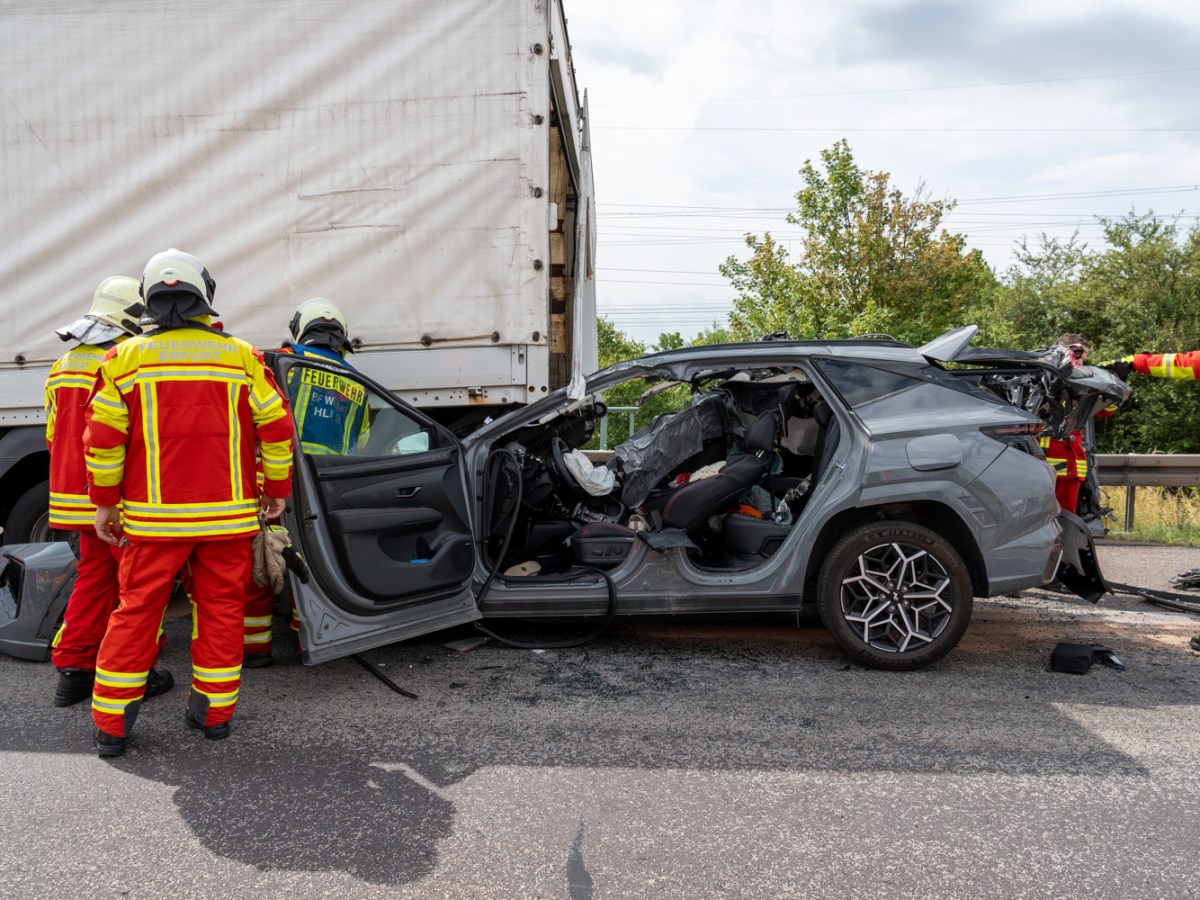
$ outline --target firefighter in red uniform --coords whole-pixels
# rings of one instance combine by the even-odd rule
[[[1200,351],[1188,351],[1168,354],[1142,352],[1102,364],[1124,380],[1133,374],[1187,381],[1200,381]],[[1200,651],[1200,634],[1190,640],[1189,646],[1194,650]]]
[[[1080,490],[1088,474],[1087,450],[1084,446],[1082,431],[1072,431],[1065,440],[1046,436],[1039,439],[1046,456],[1046,460],[1056,471],[1055,493],[1061,508],[1073,513],[1077,511]],[[1079,334],[1068,333],[1061,336],[1053,346],[1062,348],[1068,353],[1074,366],[1080,369],[1088,359],[1089,343]],[[1095,415],[1103,417],[1116,412],[1116,406],[1110,406]]]
[[[126,276],[114,276],[104,279],[95,290],[88,314],[57,331],[59,338],[78,342],[52,366],[46,385],[47,444],[50,454],[50,491],[49,524],[52,529],[77,532],[79,543],[79,565],[62,624],[52,640],[51,660],[59,673],[54,699],[55,706],[64,707],[78,703],[92,695],[97,653],[111,612],[117,607],[119,549],[102,542],[94,531],[95,506],[89,500],[82,439],[84,434],[86,405],[102,358],[111,347],[142,330],[137,323],[143,312],[137,279]],[[150,668],[146,688],[146,698],[168,691],[174,684],[171,673]]]
[[[192,676],[185,723],[214,741],[228,736],[240,686],[244,593],[251,569],[251,538],[259,528],[260,497],[255,475],[256,450],[261,454],[264,476],[262,501],[269,519],[280,515],[290,493],[292,425],[285,401],[253,346],[209,326],[215,284],[199,260],[174,248],[150,259],[140,285],[146,308],[142,323],[147,331],[111,349],[100,366],[89,409],[84,441],[97,534],[109,544],[128,540],[120,565],[120,605],[112,614],[98,654],[93,699],[96,749],[101,756],[121,755],[144,696],[157,630],[177,572],[187,565],[193,590]]]

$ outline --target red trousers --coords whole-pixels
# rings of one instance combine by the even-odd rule
[[[274,607],[274,593],[271,585],[263,586],[256,585],[252,577],[247,580],[245,588],[244,633],[243,651],[245,655],[268,654],[272,653],[272,638]]]
[[[118,567],[122,549],[102,541],[92,527],[78,530],[80,559],[73,588],[65,610],[63,622],[53,638],[51,660],[57,669],[72,668],[95,669],[96,657],[111,614],[118,604]]]
[[[131,538],[120,563],[120,604],[111,615],[96,661],[93,714],[98,729],[123,738],[132,727],[144,696],[146,679],[157,654],[156,633],[168,604],[177,573],[186,564],[190,572],[193,605],[192,680],[187,709],[193,721],[209,726],[224,723],[234,715],[240,683],[243,636],[244,591],[251,574],[251,543],[249,537],[217,540],[144,540]]]
[[[1058,476],[1055,482],[1055,494],[1061,508],[1074,513],[1077,509],[1079,494],[1084,480],[1075,477],[1065,476]]]

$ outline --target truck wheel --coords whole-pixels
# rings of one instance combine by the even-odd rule
[[[9,544],[52,541],[57,539],[57,535],[49,529],[49,483],[47,479],[35,485],[22,494],[13,505],[4,524],[2,543]]]
[[[943,657],[959,642],[971,618],[973,602],[970,577],[964,563],[948,541],[927,528],[898,520],[867,524],[851,532],[835,545],[823,565],[818,583],[818,605],[822,621],[842,650],[868,667],[898,671],[921,668]]]

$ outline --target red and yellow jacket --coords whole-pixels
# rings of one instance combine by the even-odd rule
[[[199,325],[133,337],[108,352],[99,368],[88,411],[84,447],[93,504],[107,506],[123,503],[123,528],[129,536],[143,539],[212,540],[251,535],[258,529],[259,490],[256,484],[256,449],[261,448],[264,493],[275,498],[290,496],[293,425],[285,402],[258,351],[245,341]]]
[[[87,403],[95,381],[95,374],[106,352],[106,347],[81,343],[57,360],[51,368],[46,385],[45,407],[47,420],[46,439],[50,455],[50,492],[49,523],[51,528],[69,530],[91,529],[97,511],[88,496],[87,469],[84,458],[83,441]]]
[[[1200,350],[1179,353],[1161,354],[1141,353],[1126,357],[1121,361],[1133,364],[1133,372],[1154,377],[1169,378],[1181,380],[1200,380]]]

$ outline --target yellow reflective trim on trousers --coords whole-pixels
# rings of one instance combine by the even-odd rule
[[[138,672],[123,672],[107,670],[97,667],[96,672],[96,677],[98,681],[102,678],[107,679],[109,683],[120,686],[127,686],[145,682],[149,674],[149,670]]]
[[[259,617],[244,617],[244,624],[246,627],[257,626],[270,626],[273,622],[273,616],[263,616]]]
[[[136,701],[140,701],[144,698],[140,696],[123,700],[105,699],[97,698],[93,695],[92,704],[92,708],[98,711],[118,715],[124,715],[128,704]]]
[[[239,691],[236,689],[226,692],[208,692],[193,686],[193,690],[202,695],[208,699],[210,708],[230,706],[236,703]]]
[[[197,680],[209,682],[217,682],[233,680],[239,678],[242,667],[239,663],[238,665],[234,667],[219,669],[201,667],[193,665],[193,678]]]
[[[144,686],[147,681],[147,676],[118,678],[106,675],[101,675],[98,669],[95,679],[95,684],[115,688],[127,688]]]
[[[243,644],[263,644],[270,643],[272,639],[272,633],[269,631],[261,632],[249,632],[244,635]]]

